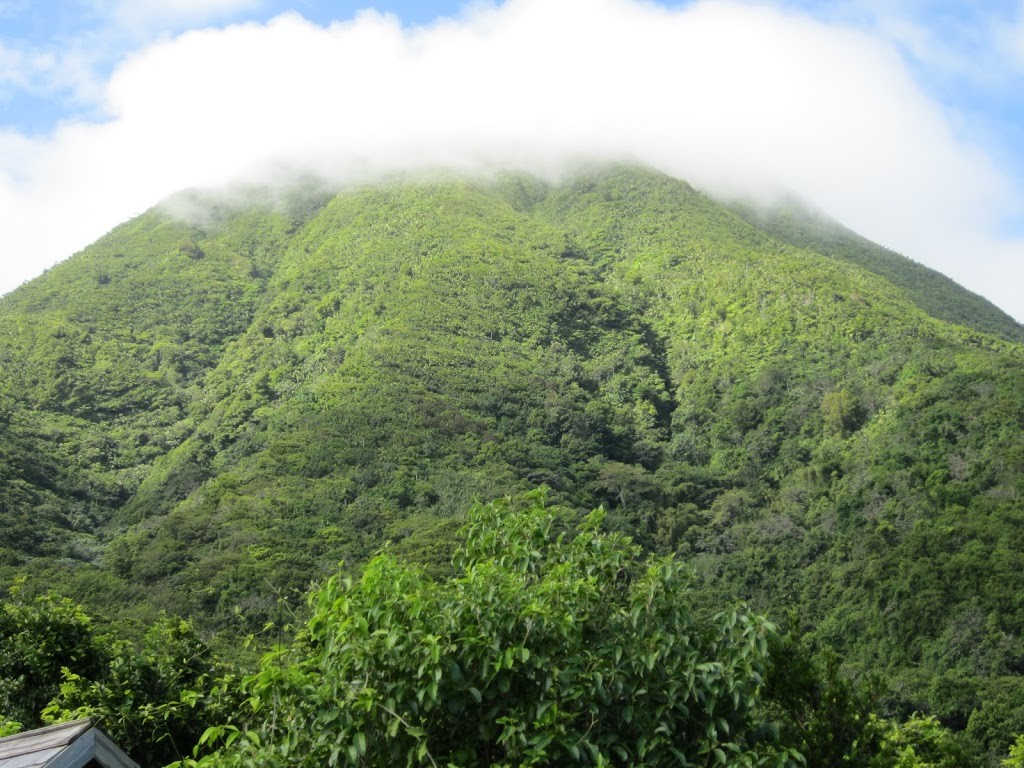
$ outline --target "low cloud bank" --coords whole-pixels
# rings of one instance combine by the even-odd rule
[[[292,13],[261,23],[190,32],[143,49],[117,67],[107,86],[109,122],[67,124],[45,140],[0,133],[0,247],[5,254],[0,291],[12,288],[177,189],[272,177],[275,168],[300,168],[341,181],[405,169],[514,166],[550,174],[567,162],[606,158],[645,162],[716,194],[743,195],[781,189],[803,197],[854,230],[944,272],[1024,320],[1024,301],[1014,287],[1024,285],[1024,242],[998,237],[1000,222],[1020,209],[1020,193],[979,149],[961,143],[941,110],[918,89],[895,51],[865,33],[762,6],[708,1],[673,10],[636,0],[511,0],[500,7],[477,6],[457,18],[410,30],[391,17],[367,11],[352,20],[322,28]]]

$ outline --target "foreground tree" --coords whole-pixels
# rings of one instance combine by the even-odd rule
[[[153,625],[140,643],[110,639],[104,668],[100,674],[88,677],[64,667],[59,691],[43,712],[43,721],[53,723],[88,717],[100,720],[106,733],[140,765],[159,766],[181,758],[192,751],[208,724],[221,721],[238,708],[237,680],[226,665],[217,660],[188,621],[162,619]]]
[[[600,532],[602,512],[591,513],[574,530],[565,512],[546,506],[540,492],[522,498],[475,506],[462,532],[463,542],[455,557],[456,577],[446,581],[433,581],[424,572],[385,553],[368,563],[358,580],[333,578],[311,595],[312,618],[291,645],[266,655],[257,674],[247,680],[247,712],[237,724],[209,729],[207,740],[223,739],[222,748],[200,761],[203,766],[282,765],[459,766],[626,765],[634,766],[787,765],[800,757],[775,747],[751,718],[767,666],[768,623],[742,610],[699,621],[689,607],[690,570],[672,559],[646,559],[626,537]]]
[[[98,634],[91,617],[71,599],[53,594],[26,596],[19,580],[9,591],[8,600],[0,602],[0,737],[45,725],[85,717],[100,719],[106,732],[141,765],[160,766],[191,753],[207,724],[223,720],[238,708],[237,679],[225,664],[218,662],[189,622],[164,618],[154,624],[140,643]]]
[[[100,674],[106,659],[103,644],[95,635],[91,618],[78,605],[52,593],[31,598],[23,594],[21,579],[9,591],[9,599],[0,603],[0,727],[5,733],[42,725],[41,712],[46,704],[58,692],[62,668],[70,668],[86,675]]]

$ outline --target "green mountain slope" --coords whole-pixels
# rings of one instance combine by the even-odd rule
[[[840,255],[785,230],[744,219],[676,180],[640,168],[612,167],[580,174],[556,186],[526,176],[403,182],[252,205],[191,198],[203,221],[188,224],[156,209],[0,301],[1,525],[19,533],[1,544],[3,574],[28,571],[38,583],[66,583],[82,600],[131,603],[125,614],[161,609],[197,616],[210,629],[237,627],[236,609],[254,629],[277,614],[277,598],[347,563],[361,562],[388,539],[397,552],[443,569],[453,527],[470,502],[548,484],[554,500],[583,510],[604,503],[613,523],[652,550],[678,552],[697,565],[707,606],[744,600],[780,619],[794,611],[819,645],[841,651],[851,668],[886,674],[897,708],[932,710],[1004,755],[1008,734],[1024,731],[1024,389],[1024,347],[932,316],[967,319],[1010,338],[1020,331],[937,282],[941,313],[871,264],[886,255],[847,237]]]
[[[996,335],[1015,342],[1024,342],[1024,327],[982,297],[967,290],[944,275],[866,239],[838,223],[793,200],[787,200],[766,208],[733,203],[730,208],[750,222],[784,242],[859,265],[883,277],[904,290],[916,305],[934,317]]]

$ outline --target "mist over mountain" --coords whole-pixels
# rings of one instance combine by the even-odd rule
[[[409,23],[412,6],[394,15],[353,4],[223,1],[217,5],[151,3],[132,11],[84,13],[95,24],[105,20],[121,31],[53,41],[47,55],[26,39],[12,51],[7,81],[13,90],[50,92],[33,79],[43,71],[70,77],[69,88],[83,99],[61,120],[24,132],[16,127],[32,115],[15,103],[0,134],[0,293],[9,290],[184,186],[213,187],[242,179],[273,179],[282,167],[297,166],[348,184],[368,175],[440,167],[477,172],[480,168],[513,167],[543,176],[577,159],[640,162],[687,181],[710,194],[767,194],[786,189],[858,232],[952,277],[1024,321],[1020,169],[1013,161],[1017,121],[1007,112],[1020,59],[1009,44],[1018,21],[1010,8],[962,6],[963,14],[928,13],[923,8],[851,8],[809,2],[648,2],[648,0],[505,0],[451,5],[445,18],[416,3],[422,23]],[[960,89],[937,84],[953,77],[954,48],[986,96],[960,108],[947,99]],[[156,14],[146,35],[121,42],[131,53],[104,35],[124,31],[124,17]],[[896,32],[920,14],[940,24],[930,45]],[[991,134],[977,109],[987,98],[1005,128]],[[90,73],[83,49],[107,63]],[[12,11],[13,20],[34,14],[29,6]]]
[[[145,622],[162,611],[193,617],[207,632],[228,634],[278,618],[279,601],[346,564],[355,568],[382,546],[444,574],[455,530],[470,504],[547,485],[552,500],[578,511],[605,505],[609,523],[652,551],[676,554],[696,566],[704,606],[748,604],[807,632],[813,646],[839,652],[850,671],[886,675],[895,711],[930,711],[969,736],[980,754],[1004,754],[1013,734],[1024,732],[1024,362],[1024,327],[948,279],[793,204],[767,212],[721,205],[678,179],[625,164],[584,170],[555,183],[525,174],[420,177],[336,190],[312,183],[230,197],[191,191],[133,219],[0,302],[0,578],[25,574],[38,591],[53,585],[125,622]]]

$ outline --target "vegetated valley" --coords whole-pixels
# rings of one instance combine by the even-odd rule
[[[582,171],[555,185],[526,175],[400,180],[337,191],[312,184],[228,196],[189,191],[136,218],[0,301],[0,638],[0,728],[7,732],[90,714],[143,764],[264,765],[797,765],[930,766],[1024,765],[1024,679],[1024,329],[979,296],[792,203],[769,212],[719,204],[682,182],[644,168],[612,166]]]

